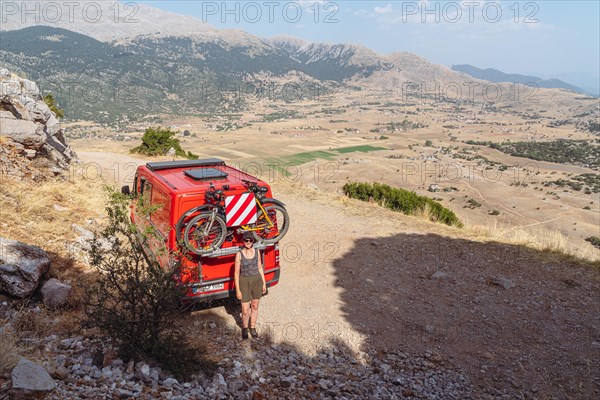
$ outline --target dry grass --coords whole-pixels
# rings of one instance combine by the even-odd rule
[[[543,227],[531,228],[527,229],[511,226],[500,226],[495,220],[485,225],[465,224],[464,228],[437,223],[432,221],[431,211],[428,207],[413,215],[408,216],[400,213],[385,209],[377,204],[364,202],[331,192],[309,189],[302,183],[297,182],[291,183],[284,180],[274,181],[272,187],[276,194],[283,193],[290,195],[312,192],[312,196],[302,196],[328,204],[338,204],[353,214],[364,216],[377,214],[384,218],[398,221],[398,227],[408,224],[412,229],[425,231],[447,237],[481,241],[491,241],[527,247],[551,255],[568,256],[580,261],[598,263],[600,259],[600,252],[593,248],[574,248],[569,243],[569,238],[557,230],[549,230]]]
[[[433,211],[429,204],[425,204],[423,208],[419,209],[416,210],[412,215],[420,219],[433,222],[438,223],[438,218]]]
[[[2,332],[0,335],[0,375],[8,373],[15,367],[19,360],[20,354],[20,350],[17,344],[17,339],[15,335],[7,332]]]
[[[43,337],[51,334],[52,323],[45,309],[43,308],[35,309],[28,306],[28,302],[25,302],[18,311],[12,322],[13,326],[18,333],[33,332],[39,337]]]
[[[74,336],[80,333],[81,331],[83,315],[82,308],[80,307],[77,309],[63,311],[59,314],[55,316],[54,320],[54,324],[52,328],[53,333],[57,333],[61,334],[65,336]]]
[[[75,241],[78,235],[72,230],[72,224],[77,224],[90,229],[86,221],[95,221],[103,217],[105,197],[102,190],[103,182],[99,180],[91,180],[76,179],[69,181],[52,181],[36,183],[5,180],[0,187],[0,235],[12,239],[38,246],[48,252],[52,260],[51,275],[63,279],[77,278],[71,273],[76,263],[74,255],[70,253],[69,243]]]
[[[551,230],[543,228],[525,228],[501,226],[494,221],[486,225],[470,225],[465,228],[465,232],[473,236],[487,240],[510,244],[523,246],[546,253],[560,254],[573,257],[580,260],[596,262],[600,260],[600,253],[594,249],[590,248],[581,249],[570,246],[568,238],[558,230]]]

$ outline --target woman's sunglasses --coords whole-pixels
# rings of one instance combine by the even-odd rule
[[[244,239],[244,242],[253,242],[253,239]]]

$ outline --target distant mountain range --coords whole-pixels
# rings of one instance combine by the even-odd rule
[[[111,42],[134,37],[153,35],[171,36],[178,35],[182,36],[201,33],[206,34],[217,34],[221,32],[209,24],[193,17],[169,12],[158,8],[135,2],[106,1],[88,2],[56,2],[52,0],[24,0],[8,4],[2,8],[3,14],[0,29],[8,31],[43,25],[65,29],[91,37],[100,41]]]
[[[102,41],[70,30],[45,26],[33,26],[22,29],[2,32],[2,47],[0,51],[0,65],[37,82],[43,91],[52,91],[69,118],[94,120],[107,123],[136,120],[148,115],[163,113],[194,114],[241,111],[247,101],[254,101],[256,95],[292,101],[326,94],[341,85],[347,85],[401,90],[403,82],[464,82],[471,79],[444,66],[433,64],[411,53],[395,53],[389,56],[382,56],[365,47],[347,44],[311,43],[283,37],[270,39],[259,38],[243,32],[199,32],[182,36],[156,35],[141,35],[109,41]]]
[[[466,64],[464,65],[453,65],[451,70],[464,73],[478,79],[494,82],[506,82],[537,85],[540,88],[553,88],[564,89],[583,94],[590,95],[594,95],[580,88],[558,79],[543,79],[539,77],[516,74],[508,74],[493,68],[483,69],[478,68],[471,65]]]
[[[372,88],[402,94],[404,83],[419,84],[431,91],[448,84],[455,86],[474,80],[470,75],[429,61],[412,53],[399,52],[384,56],[362,46],[347,44],[313,43],[290,37],[260,38],[239,30],[217,29],[195,18],[168,12],[144,4],[105,2],[94,2],[101,16],[94,24],[83,18],[81,13],[62,12],[60,20],[49,23],[43,19],[27,18],[24,23],[19,13],[3,15],[0,55],[0,66],[38,83],[43,92],[52,92],[68,118],[91,120],[114,125],[120,122],[153,118],[159,114],[199,115],[241,111],[252,101],[262,98],[293,101],[325,95],[341,87]],[[28,10],[39,8],[62,6],[60,2],[43,1],[22,1],[15,4]]]

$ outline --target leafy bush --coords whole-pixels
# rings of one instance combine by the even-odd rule
[[[50,109],[53,113],[54,112],[58,119],[59,118],[63,118],[64,116],[64,110],[58,108],[58,107],[52,94],[49,93],[43,97],[43,100]]]
[[[383,206],[408,215],[422,214],[425,210],[429,210],[429,215],[431,220],[449,225],[462,226],[462,224],[454,213],[438,202],[427,197],[418,195],[414,192],[411,192],[404,189],[394,188],[384,184],[376,183],[371,184],[367,183],[348,183],[343,186],[343,191],[348,197],[366,201],[372,200]]]
[[[600,238],[595,236],[592,236],[585,239],[585,240],[589,242],[594,246],[600,249]]]
[[[159,257],[167,255],[174,261],[170,270],[162,269],[153,256],[148,258],[142,250],[156,233],[151,228],[142,233],[129,219],[129,197],[110,189],[107,208],[108,224],[91,240],[89,252],[91,266],[99,273],[98,279],[88,290],[85,306],[85,326],[98,328],[119,343],[120,354],[124,360],[154,359],[178,378],[186,379],[200,368],[212,369],[210,364],[202,359],[203,349],[191,347],[182,333],[175,328],[177,317],[183,311],[181,299],[187,289],[178,278],[180,264],[175,256],[165,253],[167,249],[154,253]],[[143,204],[140,199],[138,208],[143,215],[155,211]]]
[[[155,128],[147,128],[142,139],[142,144],[130,150],[133,153],[138,153],[151,156],[158,156],[165,155],[172,147],[175,151],[175,155],[181,157],[192,159],[196,159],[199,157],[189,151],[186,153],[181,147],[179,140],[173,137],[176,133],[164,128],[159,127]]]
[[[483,206],[476,200],[472,198],[467,201],[469,209],[470,208],[475,208]]]

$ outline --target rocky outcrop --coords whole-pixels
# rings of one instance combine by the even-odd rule
[[[0,238],[0,291],[4,291],[15,297],[22,298],[30,296],[36,289],[42,276],[49,268],[51,261],[45,251],[38,247],[13,240],[4,238]]]
[[[44,303],[46,306],[53,309],[61,307],[67,303],[72,291],[72,287],[70,285],[63,283],[56,279],[52,278],[45,282],[41,290],[42,295]]]
[[[43,398],[50,392],[56,388],[56,383],[42,366],[23,358],[19,362],[12,371],[11,376],[11,387],[8,393],[11,399],[18,400]]]
[[[76,154],[66,143],[61,126],[56,115],[42,99],[36,83],[10,74],[7,69],[0,69],[0,173],[20,179],[27,178],[42,180],[50,174],[58,175],[67,170],[72,160],[76,159]]]

